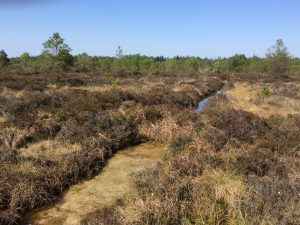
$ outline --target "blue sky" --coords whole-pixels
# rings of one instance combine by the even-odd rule
[[[206,57],[230,56],[240,52],[249,56],[255,55],[264,56],[267,48],[271,46],[279,38],[283,39],[292,55],[300,57],[300,1],[296,0],[166,0],[50,0],[0,0],[0,49],[4,49],[10,56],[17,56],[24,52],[36,55],[41,52],[43,42],[54,32],[59,32],[73,50],[74,54],[86,52],[92,55],[114,55],[118,45],[122,46],[125,54],[131,54],[138,53],[148,55],[159,55],[170,56],[181,55],[185,56],[192,55]]]

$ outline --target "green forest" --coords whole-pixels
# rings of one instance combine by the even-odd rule
[[[256,73],[281,74],[285,73],[300,74],[300,59],[292,57],[289,53],[282,40],[278,39],[275,45],[266,51],[266,57],[261,57],[255,56],[247,57],[243,54],[237,54],[231,57],[212,59],[190,56],[177,56],[170,58],[162,56],[146,56],[138,54],[130,55],[124,54],[122,48],[119,46],[114,57],[102,56],[91,56],[86,53],[76,55],[72,55],[71,49],[62,37],[58,33],[54,33],[43,45],[42,53],[37,56],[32,56],[26,52],[17,57],[9,58],[3,49],[0,54],[0,67],[6,69],[15,74],[26,75],[53,72],[59,72],[66,71],[90,73],[108,73],[114,75],[129,75],[148,74],[155,75],[174,74],[191,75],[199,73],[216,72],[225,72]]]

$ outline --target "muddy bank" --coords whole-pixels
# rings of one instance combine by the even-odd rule
[[[96,208],[113,203],[116,198],[121,196],[128,191],[130,182],[130,174],[154,165],[156,161],[160,159],[164,151],[165,146],[161,144],[151,143],[146,143],[133,147],[131,147],[117,153],[109,160],[107,165],[101,173],[91,180],[80,183],[71,187],[69,191],[67,191],[61,200],[56,204],[46,208],[35,211],[27,215],[27,221],[25,224],[39,225],[48,224],[46,225],[69,224],[78,224],[81,217],[91,212]]]

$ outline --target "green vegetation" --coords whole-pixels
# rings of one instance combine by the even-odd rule
[[[121,75],[125,76],[142,74],[163,75],[179,74],[184,75],[195,75],[203,73],[213,72],[232,73],[257,73],[264,74],[268,73],[274,75],[284,75],[290,71],[295,74],[300,74],[300,60],[291,58],[282,40],[277,40],[276,45],[268,49],[267,58],[261,58],[256,56],[250,57],[243,55],[237,55],[227,58],[210,59],[197,57],[183,57],[177,56],[173,58],[142,56],[138,54],[134,55],[124,55],[122,48],[119,46],[114,57],[89,56],[88,54],[84,53],[78,55],[72,56],[70,47],[65,42],[57,32],[43,44],[44,48],[42,54],[38,56],[30,57],[28,55],[12,58],[9,65],[5,52],[1,53],[1,64],[9,66],[8,70],[17,74],[30,74],[56,72],[70,71],[90,73],[101,73],[108,72],[114,75]]]
[[[0,68],[2,68],[8,65],[9,61],[8,57],[5,51],[3,50],[1,50],[0,53]]]
[[[261,99],[269,97],[273,94],[272,93],[268,87],[264,87],[260,89],[257,94],[257,98]]]
[[[229,58],[228,61],[228,67],[229,71],[237,72],[241,72],[243,71],[245,67],[248,62],[247,57],[244,55],[236,55],[234,56]]]
[[[291,57],[287,49],[282,40],[283,39],[280,39],[276,41],[276,44],[269,49],[267,55],[268,65],[268,69],[271,74],[275,75],[279,75],[286,74],[289,72],[291,63]]]
[[[117,79],[116,78],[111,75],[113,74],[107,73],[104,75],[104,78],[106,82],[107,83],[112,86],[115,87],[116,87],[117,83]]]
[[[61,67],[65,68],[67,66],[72,66],[73,64],[73,56],[69,53],[71,52],[71,48],[66,44],[64,39],[60,37],[60,33],[54,33],[52,37],[51,37],[43,44],[44,48],[42,55],[46,57],[52,57],[55,63],[58,63]]]

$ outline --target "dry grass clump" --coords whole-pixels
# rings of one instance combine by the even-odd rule
[[[0,96],[3,97],[22,97],[25,93],[25,91],[24,90],[18,91],[13,90],[6,87],[2,87],[1,89],[0,87]]]
[[[3,123],[5,123],[7,120],[5,116],[0,116],[0,124]]]
[[[245,195],[245,186],[242,181],[241,177],[238,177],[222,170],[207,170],[201,177],[195,181],[196,185],[195,192],[193,196],[195,196],[194,203],[195,201],[195,224],[218,224],[222,223],[227,224],[247,224],[247,220],[242,213],[240,207],[241,197]]]
[[[274,91],[276,95],[280,95],[285,97],[294,98],[300,98],[300,92],[299,94],[300,86],[298,83],[288,82],[283,85],[279,83],[278,84],[274,84],[276,85],[274,89]]]
[[[81,151],[81,146],[78,144],[71,145],[53,140],[45,140],[47,141],[43,141],[33,144],[26,148],[22,149],[20,149],[20,153],[19,156],[24,158],[28,158],[42,160],[44,159],[56,161],[62,161],[63,157],[65,157],[66,154],[70,154],[75,153]]]
[[[15,127],[9,127],[5,128],[5,126],[0,132],[0,144],[8,148],[15,149],[22,147],[28,142],[29,142],[31,138],[30,131],[28,130],[22,130]]]
[[[147,137],[151,140],[154,140],[160,142],[165,142],[169,140],[173,135],[175,130],[178,130],[178,126],[176,122],[173,117],[169,114],[167,113],[162,120],[158,123],[152,124],[154,123],[143,122],[139,127],[139,132],[143,135]]]

